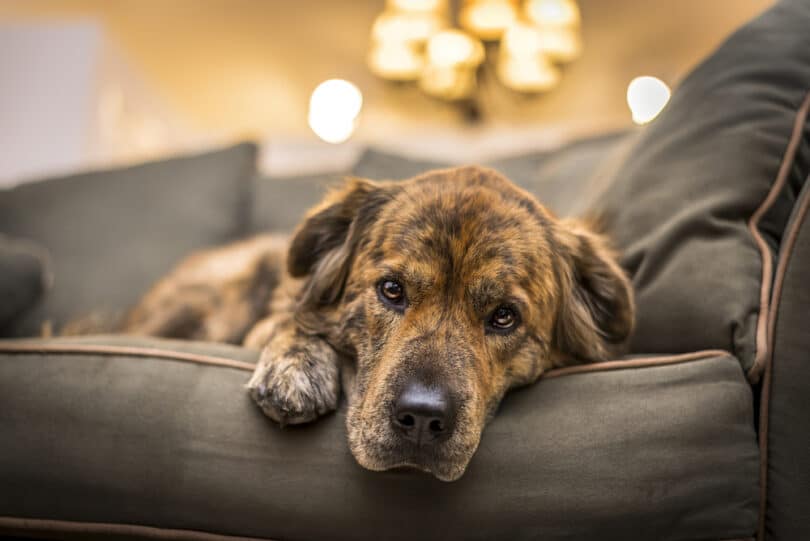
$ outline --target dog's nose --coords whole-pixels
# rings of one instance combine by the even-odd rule
[[[450,395],[447,390],[437,387],[428,387],[418,382],[406,385],[395,401],[392,422],[395,428],[399,430],[405,438],[418,444],[432,444],[449,436],[454,427],[455,419],[454,406]]]

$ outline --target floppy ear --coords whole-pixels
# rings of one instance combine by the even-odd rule
[[[603,237],[576,220],[562,220],[559,225],[559,238],[569,267],[561,276],[563,295],[556,321],[555,334],[556,349],[563,359],[591,362],[606,360],[630,337],[634,327],[635,309],[632,286]]]
[[[312,309],[334,303],[341,297],[356,246],[366,228],[372,223],[380,209],[391,198],[390,190],[380,184],[365,179],[348,178],[343,187],[329,193],[321,203],[310,211],[295,232],[289,248],[287,260],[288,272],[294,277],[307,277],[298,306]]]

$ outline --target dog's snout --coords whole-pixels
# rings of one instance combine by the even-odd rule
[[[392,423],[406,439],[421,445],[430,445],[449,436],[453,432],[455,421],[455,407],[452,398],[447,390],[439,387],[429,387],[419,383],[411,383],[405,387],[395,400],[392,418]]]

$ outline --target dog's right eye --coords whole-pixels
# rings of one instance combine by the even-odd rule
[[[386,279],[379,282],[378,287],[378,293],[381,300],[386,304],[398,310],[404,310],[406,302],[404,287],[398,282],[394,280]]]

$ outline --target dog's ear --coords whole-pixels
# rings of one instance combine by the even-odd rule
[[[390,200],[392,190],[390,186],[359,178],[348,178],[342,187],[330,192],[323,201],[309,212],[294,234],[288,251],[287,264],[288,272],[294,277],[308,277],[300,301],[301,306],[312,308],[332,304],[341,297],[356,246],[363,234],[386,202]]]
[[[558,237],[568,264],[561,277],[563,294],[555,326],[555,343],[557,352],[563,360],[586,362],[606,360],[630,337],[634,327],[635,309],[632,285],[609,248],[605,239],[583,223],[576,220],[562,220],[559,224]]]

